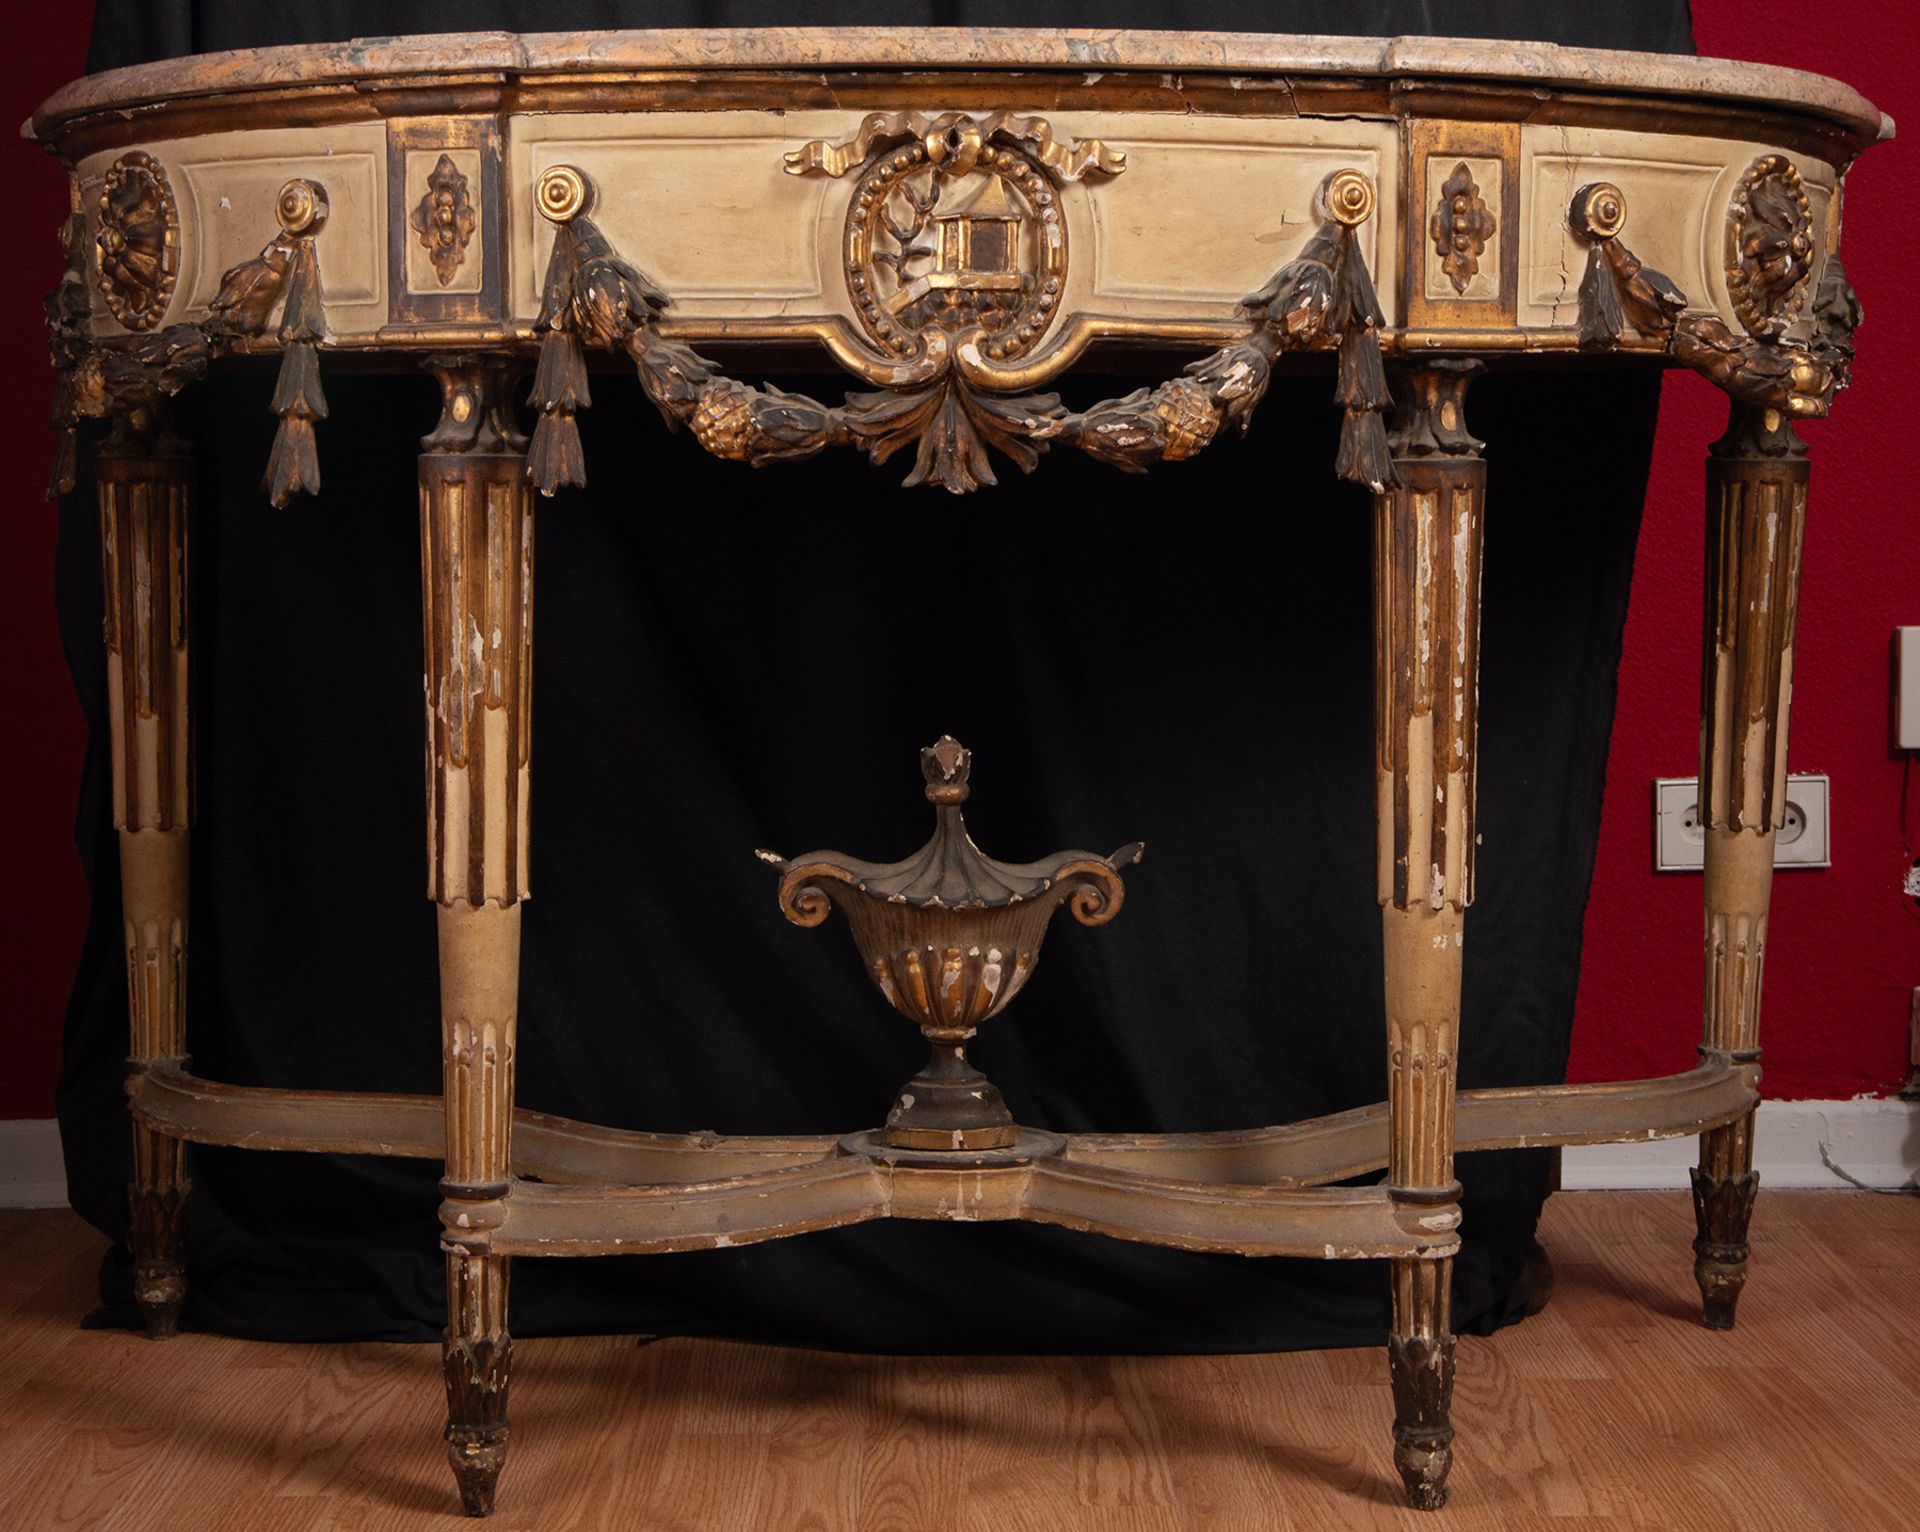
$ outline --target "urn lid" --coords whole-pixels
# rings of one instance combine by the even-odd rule
[[[1112,871],[1140,860],[1144,843],[1134,842],[1103,858],[1082,850],[1066,850],[1035,862],[1011,865],[982,854],[966,830],[962,806],[970,792],[971,751],[945,734],[934,745],[920,751],[926,798],[936,806],[936,824],[932,837],[917,853],[890,865],[870,862],[833,851],[818,851],[789,861],[765,849],[755,854],[784,873],[796,868],[823,874],[873,899],[915,907],[962,910],[1006,907],[1055,891],[1063,874],[1084,874],[1091,862]]]

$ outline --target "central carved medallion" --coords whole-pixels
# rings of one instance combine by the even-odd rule
[[[926,355],[931,336],[979,332],[981,353],[993,361],[1013,360],[1033,350],[1058,315],[1067,269],[1067,234],[1058,185],[1088,175],[1119,174],[1126,158],[1096,141],[1057,142],[1045,120],[949,113],[938,117],[875,114],[844,144],[816,141],[786,156],[789,173],[841,176],[857,169],[845,225],[844,272],[855,312],[869,337],[888,355],[907,362]]]
[[[857,181],[846,227],[846,275],[857,313],[870,336],[893,355],[909,359],[924,350],[924,332],[982,326],[990,337],[983,349],[995,359],[1016,357],[1031,349],[1056,311],[1067,259],[1066,235],[1056,198],[1041,168],[1018,149],[982,147],[975,132],[953,127],[941,138],[880,157]]]

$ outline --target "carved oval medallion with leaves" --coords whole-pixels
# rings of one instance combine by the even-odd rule
[[[1812,271],[1814,244],[1809,200],[1798,169],[1784,155],[1772,154],[1757,159],[1744,174],[1728,213],[1727,276],[1730,299],[1740,323],[1754,336],[1780,335],[1791,325],[1802,307]]]
[[[1066,229],[1055,189],[1042,164],[1015,144],[987,142],[971,118],[939,122],[921,138],[879,153],[861,170],[850,201],[846,232],[846,273],[856,312],[870,337],[891,355],[908,360],[924,354],[928,333],[984,329],[982,349],[994,361],[1019,357],[1033,348],[1057,314],[1067,261]]]
[[[142,151],[130,151],[109,165],[98,201],[98,288],[114,318],[131,330],[151,329],[163,316],[174,287],[179,265],[177,207],[165,173],[156,159]]]

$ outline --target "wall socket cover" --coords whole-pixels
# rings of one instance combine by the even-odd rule
[[[1896,747],[1905,750],[1920,750],[1920,626],[1896,627],[1894,652],[1895,734]]]
[[[1801,774],[1788,777],[1786,822],[1776,836],[1774,865],[1778,869],[1830,867],[1829,777],[1818,774]],[[1656,871],[1704,871],[1705,830],[1699,811],[1697,777],[1655,779],[1654,867]]]

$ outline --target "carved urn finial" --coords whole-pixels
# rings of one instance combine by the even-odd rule
[[[929,801],[937,805],[957,805],[965,801],[970,792],[971,752],[950,736],[944,734],[936,744],[921,751],[922,767],[927,785],[926,794]]]
[[[894,1008],[919,1026],[932,1048],[930,1062],[905,1086],[889,1116],[883,1138],[896,1148],[981,1151],[1012,1146],[1020,1133],[996,1088],[968,1062],[964,1047],[982,1022],[1001,1011],[1029,978],[1052,915],[1063,902],[1085,926],[1106,924],[1119,910],[1125,892],[1119,869],[1139,861],[1144,847],[1136,841],[1105,858],[1074,849],[1028,864],[1006,864],[983,855],[967,833],[961,806],[970,794],[971,752],[948,735],[920,753],[926,796],[936,809],[935,833],[919,852],[895,864],[876,864],[826,850],[789,861],[765,849],[756,854],[781,872],[780,904],[788,919],[801,927],[818,926],[836,905],[845,913],[870,977]]]

